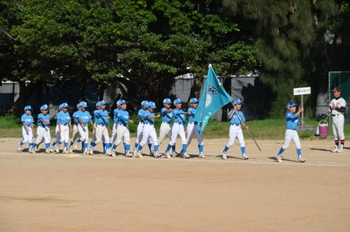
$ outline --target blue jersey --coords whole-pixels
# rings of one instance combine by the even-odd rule
[[[37,121],[38,126],[44,127],[48,127],[50,123],[49,124],[50,119],[50,115],[48,114],[45,115],[41,113],[38,116],[38,123]],[[44,120],[45,122],[40,121],[40,119]]]
[[[168,113],[164,112],[171,109],[170,108],[168,109],[165,107],[164,106],[161,110],[161,114],[162,122],[165,122],[169,124],[171,122],[173,113],[172,112]]]
[[[72,116],[72,117],[74,121],[74,123],[79,123],[74,120],[80,121],[79,120],[79,118],[78,120],[80,113],[83,111],[79,110],[77,111],[75,111]]]
[[[192,107],[191,107],[189,108],[188,109],[189,114],[190,112],[189,119],[189,123],[194,123],[195,121],[195,119],[196,109]]]
[[[107,125],[108,127],[109,123],[109,118],[106,118],[110,115],[108,115],[108,111],[104,110],[95,110],[94,113],[95,123],[102,125]]]
[[[148,110],[145,110],[141,108],[140,110],[139,108],[138,115],[139,122],[143,123],[144,122],[145,114],[145,112]]]
[[[299,117],[293,113],[292,112],[288,112],[286,115],[286,129],[295,130],[297,129],[298,125],[300,125]]]
[[[230,124],[241,124],[241,123],[246,121],[244,115],[242,111],[235,111],[235,112],[230,120]],[[230,110],[228,114],[229,115],[231,114],[233,110]]]
[[[29,128],[34,122],[34,120],[32,116],[31,115],[23,114],[21,117],[21,121],[22,123],[24,122]]]
[[[79,115],[78,113],[78,117],[77,119],[78,121],[82,121],[85,125],[86,124],[92,121],[92,118],[89,112],[87,111],[80,111]]]
[[[120,109],[118,112],[118,123],[123,125],[126,126],[127,126],[128,122],[129,124],[130,118],[129,120],[129,115],[128,111]]]
[[[151,116],[155,116],[155,113],[153,112],[151,112],[147,110],[148,111],[145,111],[144,115],[145,115],[144,119],[144,123],[147,124],[152,124],[150,125],[154,124],[154,118],[151,119],[147,117]]]
[[[113,111],[113,119],[115,124],[118,124],[119,117],[118,114],[120,110],[121,109],[117,108]]]
[[[68,112],[66,112],[60,111],[57,115],[57,124],[66,125],[70,122],[71,122],[71,118]]]
[[[179,109],[174,109],[172,113],[173,113],[174,123],[184,124],[186,127],[186,119],[185,112],[183,110]]]

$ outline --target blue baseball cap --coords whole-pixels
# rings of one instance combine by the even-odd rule
[[[87,108],[87,103],[85,101],[81,101],[83,102],[80,102],[80,106],[84,108]]]
[[[288,109],[292,107],[297,106],[297,104],[293,102],[289,102],[287,105],[287,107]]]
[[[127,101],[123,99],[122,99],[118,101],[119,103],[118,104],[120,105],[127,104]]]
[[[81,107],[81,103],[79,103],[75,106],[78,108]]]
[[[106,105],[106,102],[104,100],[100,100],[102,101],[99,101],[99,106],[104,105]]]
[[[244,102],[239,99],[238,99],[234,101],[234,105],[239,105],[244,104],[242,103]]]
[[[32,109],[30,105],[28,105],[24,107],[24,111],[28,110],[32,111]]]
[[[191,98],[190,101],[190,103],[194,104],[199,102],[197,98]]]
[[[49,108],[47,104],[43,104],[45,105],[42,105],[40,109],[41,111],[45,110],[49,110],[47,109]]]
[[[61,106],[61,108],[68,108],[68,104],[66,103],[62,103]]]
[[[143,100],[141,103],[141,106],[148,107],[148,101],[147,100]]]
[[[176,99],[175,99],[173,103],[174,103],[174,105],[182,103],[182,100],[178,98]]]
[[[152,101],[151,100],[148,104],[148,107],[153,108],[151,109],[156,109],[157,108],[155,103]]]
[[[163,104],[171,104],[172,103],[170,99],[169,98],[165,98],[163,101]]]

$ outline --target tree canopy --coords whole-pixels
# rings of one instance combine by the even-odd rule
[[[287,101],[291,100],[292,88],[308,84],[317,90],[324,88],[327,70],[334,66],[329,57],[329,44],[323,39],[327,30],[341,38],[343,48],[349,48],[349,30],[346,30],[349,22],[349,6],[347,1],[335,0],[284,1],[272,0],[221,0],[98,0],[80,1],[75,0],[43,1],[35,0],[17,1],[4,0],[0,4],[0,61],[1,80],[19,81],[21,87],[20,92],[21,96],[11,111],[18,114],[33,89],[39,84],[52,84],[70,81],[81,83],[80,96],[84,99],[86,82],[94,82],[99,88],[101,98],[106,87],[119,87],[128,100],[137,102],[138,93],[159,102],[168,94],[176,76],[192,72],[195,78],[190,97],[199,95],[200,88],[209,63],[215,65],[216,72],[223,76],[229,77],[234,74],[243,74],[249,72],[259,72],[264,83],[271,86],[276,96],[270,115],[280,116]],[[341,68],[349,67],[345,61]]]

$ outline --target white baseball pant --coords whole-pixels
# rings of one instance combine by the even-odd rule
[[[164,122],[162,122],[159,133],[158,144],[159,146],[162,143],[166,135],[167,136],[170,138],[171,138],[171,131],[172,125],[168,123]]]
[[[187,129],[188,134],[187,135],[187,145],[188,147],[191,142],[193,135],[195,135],[198,141],[198,145],[203,145],[203,138],[201,134],[199,132],[195,124],[193,123],[189,123]]]
[[[239,125],[230,125],[229,134],[229,140],[226,146],[228,148],[230,148],[234,143],[236,136],[240,144],[240,147],[245,147],[245,143],[243,134],[240,123]]]
[[[298,134],[296,130],[287,129],[285,133],[285,139],[284,143],[282,147],[284,150],[288,148],[290,144],[290,143],[292,139],[297,149],[301,149],[301,146]]]
[[[172,125],[171,135],[171,139],[169,143],[170,146],[174,146],[176,142],[177,136],[178,135],[180,135],[182,142],[182,144],[187,144],[187,141],[186,136],[184,131],[184,127],[183,124],[174,123],[173,127]]]

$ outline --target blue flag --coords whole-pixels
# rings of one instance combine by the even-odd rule
[[[197,127],[198,131],[202,134],[210,118],[220,109],[224,106],[232,101],[232,97],[228,94],[222,86],[217,77],[213,69],[210,64],[208,71],[206,80],[200,97],[198,106],[196,110],[195,120],[197,123]]]

